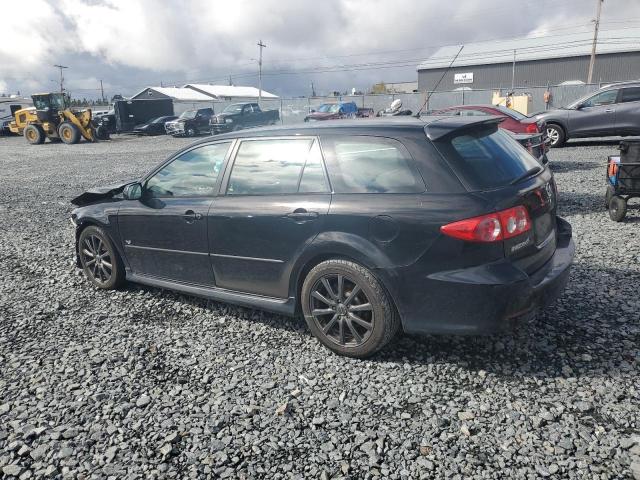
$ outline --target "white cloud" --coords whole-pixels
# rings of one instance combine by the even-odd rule
[[[3,40],[0,44],[0,86],[26,91],[33,88],[50,89],[57,76],[52,64],[62,62],[71,67],[67,74],[69,85],[77,89],[96,88],[97,77],[117,88],[130,89],[163,80],[177,83],[223,77],[231,73],[256,71],[257,39],[266,41],[265,70],[406,59],[416,63],[430,52],[425,47],[499,37],[526,35],[537,29],[546,32],[578,24],[587,24],[593,14],[591,7],[578,9],[585,0],[520,0],[519,15],[512,15],[513,0],[495,0],[487,2],[460,0],[445,2],[437,0],[184,0],[14,0],[2,2]],[[605,2],[603,21],[640,17],[640,3],[635,0],[619,0],[609,8]],[[369,83],[397,76],[398,68],[375,71],[335,74],[328,83],[360,78]],[[311,77],[284,77],[277,77],[278,87],[290,82],[307,83]],[[392,54],[370,54],[371,51],[409,50]],[[416,71],[408,67],[404,70],[409,81]],[[317,75],[313,79],[320,81],[329,77]],[[248,77],[245,83],[255,83],[255,77]]]

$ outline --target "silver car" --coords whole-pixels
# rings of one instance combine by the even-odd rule
[[[544,120],[547,125],[547,131],[551,147],[561,147],[569,138],[640,135],[640,82],[630,82],[609,85],[580,99],[566,107],[537,114],[535,119]]]

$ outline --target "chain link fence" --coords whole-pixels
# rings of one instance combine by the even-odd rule
[[[360,108],[371,108],[376,113],[388,107],[395,99],[400,99],[403,104],[403,109],[408,109],[415,113],[424,105],[427,95],[424,91],[419,93],[349,95],[325,97],[310,97],[267,99],[261,99],[261,106],[263,110],[280,110],[280,122],[285,125],[303,122],[306,115],[324,103],[353,102]],[[597,90],[600,86],[596,84],[585,84],[581,85],[570,85],[527,87],[518,87],[514,89],[514,95],[529,95],[531,99],[530,114],[567,105],[580,98]],[[508,90],[491,89],[473,90],[460,89],[452,91],[440,91],[430,92],[429,103],[425,107],[425,111],[432,111],[456,105],[471,104],[492,104],[493,92],[498,91],[505,96]],[[216,113],[221,112],[227,105],[238,102],[233,101],[214,102],[214,109]],[[545,103],[544,95],[547,90],[551,93],[549,103]]]

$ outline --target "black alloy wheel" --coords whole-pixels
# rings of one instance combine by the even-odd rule
[[[122,283],[124,275],[124,269],[117,253],[112,244],[103,230],[97,227],[91,226],[83,230],[78,241],[78,252],[81,265],[86,276],[90,282],[99,288],[104,289],[110,289],[115,288]]]
[[[304,279],[301,291],[301,304],[306,322],[312,334],[324,345],[331,350],[341,355],[357,358],[366,358],[380,350],[392,340],[400,329],[400,318],[388,292],[370,270],[350,260],[332,259],[321,262],[311,269]]]
[[[341,274],[324,275],[313,287],[310,300],[310,310],[316,324],[322,331],[328,339],[341,346],[356,347],[363,345],[369,337],[373,329],[375,321],[375,316],[372,305],[363,290],[353,279]]]

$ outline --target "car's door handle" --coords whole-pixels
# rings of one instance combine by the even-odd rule
[[[286,217],[296,221],[302,221],[311,220],[315,219],[319,217],[319,212],[309,211],[303,208],[299,208],[286,215]]]
[[[183,219],[188,223],[192,223],[196,220],[200,220],[202,218],[202,214],[194,211],[192,210],[188,210],[183,214]]]
[[[612,109],[607,109],[606,108],[605,113],[612,113],[616,110]]]

